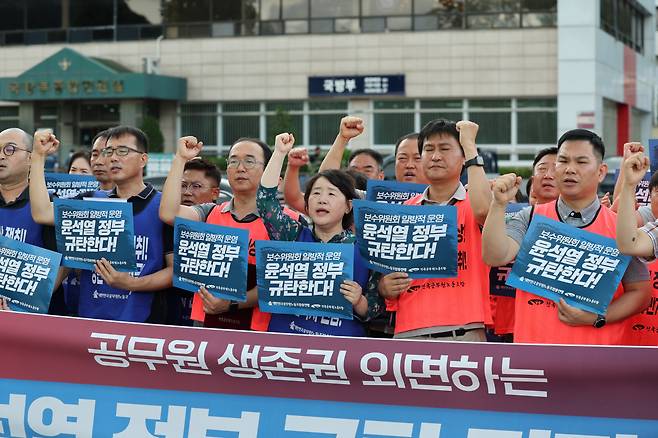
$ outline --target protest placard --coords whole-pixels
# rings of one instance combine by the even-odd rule
[[[200,286],[204,286],[209,292],[219,298],[240,301],[246,301],[247,280],[247,263],[249,239],[249,234],[247,230],[228,227],[187,220],[177,217],[174,224],[174,267],[173,286],[196,293]]]
[[[116,270],[131,272],[136,271],[136,256],[132,204],[124,202],[114,202],[60,199],[55,198],[54,203],[57,249],[63,256],[62,265],[67,267],[90,270],[94,270],[94,263],[101,258],[108,260]]]
[[[366,199],[370,201],[380,202],[395,203],[401,204],[416,195],[422,193],[427,187],[426,185],[420,184],[401,182],[390,180],[376,180],[368,179],[367,184]]]

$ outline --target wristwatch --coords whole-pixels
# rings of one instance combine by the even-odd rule
[[[479,155],[477,155],[477,156],[471,159],[467,160],[464,164],[464,168],[467,168],[471,166],[475,166],[484,167],[485,165],[483,157]]]
[[[602,328],[606,323],[606,318],[604,315],[598,314],[596,319],[593,324],[594,327],[597,328]]]
[[[237,301],[231,300],[230,302],[228,311],[230,312],[234,312],[238,310],[239,310],[239,304]]]

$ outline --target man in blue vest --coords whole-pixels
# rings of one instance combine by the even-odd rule
[[[96,264],[95,271],[81,271],[79,315],[83,317],[140,322],[163,322],[166,313],[165,302],[161,292],[171,286],[173,257],[173,234],[171,228],[160,221],[158,213],[161,194],[149,184],[143,182],[143,170],[148,160],[148,141],[146,135],[138,129],[126,125],[110,129],[107,135],[107,143],[101,152],[115,188],[106,197],[127,200],[133,207],[135,234],[135,245],[138,271],[133,275],[115,270],[107,260],[101,259]],[[54,212],[52,204],[47,197],[42,170],[47,155],[56,151],[60,142],[51,133],[37,132],[35,138],[32,165],[31,193],[34,198],[32,212],[35,222],[46,224],[54,224]]]
[[[56,249],[53,227],[45,227],[33,221],[30,212],[30,201],[28,187],[28,180],[32,147],[32,136],[18,128],[9,128],[0,132],[0,235],[34,245],[52,250]],[[63,299],[61,290],[57,290],[52,301],[58,304],[50,309],[51,313],[61,313]],[[0,310],[7,310],[9,306],[5,303],[0,306]]]

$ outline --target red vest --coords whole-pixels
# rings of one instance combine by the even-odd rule
[[[203,310],[202,302],[198,294],[195,294],[192,309],[191,318],[198,321],[207,321],[209,326],[227,328],[245,328],[245,318],[251,316],[250,326],[252,330],[262,331],[266,331],[269,324],[270,314],[260,311],[257,305],[253,309],[247,309],[236,312],[220,314],[221,315],[206,315]],[[270,240],[262,220],[259,218],[251,222],[239,222],[235,220],[230,212],[221,212],[228,203],[228,201],[213,208],[205,221],[208,223],[235,228],[246,229],[249,233],[249,251],[248,261],[249,265],[255,266],[255,240]]]
[[[481,259],[481,233],[467,197],[464,201],[456,201],[458,233],[458,274],[456,278],[422,279],[414,280],[408,290],[400,294],[396,300],[387,301],[387,310],[396,311],[396,320],[395,333],[436,326],[460,326],[470,323],[492,324],[489,296],[489,287],[488,268]],[[421,205],[422,194],[414,197],[404,203],[408,205]]]
[[[606,324],[603,328],[596,328],[592,326],[584,326],[572,327],[561,322],[558,317],[556,304],[552,301],[521,290],[517,290],[514,332],[514,342],[524,343],[580,344],[591,345],[595,344],[604,345],[622,345],[626,343],[628,325],[626,321]],[[607,208],[601,207],[593,222],[582,229],[596,234],[615,239],[616,233],[616,214]],[[557,200],[548,203],[535,206],[534,214],[542,215],[554,220],[560,221],[557,211]],[[621,282],[613,297],[613,301],[623,293],[623,286]]]
[[[658,259],[648,265],[650,277],[652,295],[649,306],[640,313],[636,315],[632,316],[628,319],[629,331],[629,344],[633,345],[652,346],[658,346]]]
[[[513,333],[514,327],[514,322],[515,298],[507,296],[497,296],[491,295],[491,303],[493,322],[493,330],[496,335],[501,335]]]

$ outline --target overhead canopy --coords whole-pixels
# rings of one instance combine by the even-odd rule
[[[153,74],[135,73],[116,62],[99,58],[87,57],[69,48],[65,48],[16,77],[0,78],[0,100],[9,101],[71,100],[104,99],[152,99],[181,101],[186,99],[187,83],[185,78]]]

